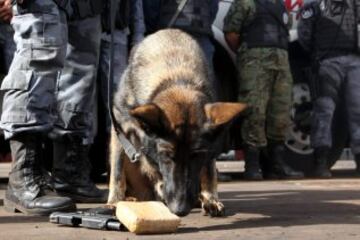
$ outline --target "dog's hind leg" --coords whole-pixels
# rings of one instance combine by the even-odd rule
[[[201,186],[200,199],[202,208],[205,215],[209,215],[213,217],[217,217],[225,215],[225,209],[224,204],[220,202],[218,198],[217,185],[217,177],[215,160],[213,160],[211,164],[203,167],[201,171]]]
[[[125,156],[123,148],[120,143],[118,139],[117,135],[113,127],[112,128],[111,133],[109,157],[110,161],[110,167],[109,190],[109,194],[108,198],[107,205],[114,206],[118,201],[125,200],[126,184],[126,179],[124,167]]]

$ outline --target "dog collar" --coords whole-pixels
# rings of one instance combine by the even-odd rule
[[[155,147],[156,147],[153,141],[151,141],[148,137],[147,140],[148,141],[145,145],[150,147],[141,147],[138,151],[135,147],[126,137],[122,131],[117,131],[119,140],[123,147],[125,153],[128,157],[130,161],[130,162],[134,163],[139,161],[142,154],[144,155],[150,160],[155,163],[158,161],[156,161],[157,157],[154,151]]]
[[[131,143],[125,136],[122,132],[118,132],[118,135],[117,133],[120,142],[123,147],[125,153],[128,157],[130,161],[130,162],[134,163],[140,160],[141,153],[138,151],[136,149]]]

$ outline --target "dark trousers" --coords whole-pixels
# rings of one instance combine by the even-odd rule
[[[349,131],[350,135],[351,145],[354,154],[360,153],[360,56],[352,54],[326,59],[320,62],[318,78],[319,84],[319,95],[314,104],[314,109],[312,126],[311,141],[312,147],[316,148],[321,147],[332,147],[332,123],[335,109],[340,99],[345,101],[346,112],[348,121],[344,127],[344,131]]]

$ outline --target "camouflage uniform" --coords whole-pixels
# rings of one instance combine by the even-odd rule
[[[34,0],[27,3],[26,9],[18,5],[14,5],[14,16],[12,20],[12,25],[15,30],[15,41],[18,48],[8,74],[3,81],[1,88],[5,93],[0,127],[4,130],[6,139],[23,132],[40,132],[44,133],[52,131],[54,136],[59,136],[67,134],[75,134],[82,137],[85,144],[92,141],[90,131],[92,123],[92,111],[94,107],[95,77],[98,62],[100,38],[101,33],[100,16],[78,20],[68,21],[64,12],[51,0]]]
[[[238,79],[239,85],[238,94],[238,100],[244,102],[248,103],[252,110],[244,121],[242,128],[242,137],[246,144],[257,147],[262,147],[267,145],[267,139],[278,141],[283,141],[289,124],[289,113],[291,101],[292,80],[288,60],[288,54],[286,50],[278,48],[269,48],[265,47],[253,48],[248,48],[246,43],[242,43],[237,52],[237,58],[236,62],[238,71]],[[224,21],[224,32],[235,32],[240,34],[240,40],[242,37],[242,31],[254,18],[256,12],[256,8],[254,0],[235,0],[232,5]]]

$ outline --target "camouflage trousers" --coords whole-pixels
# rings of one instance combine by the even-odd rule
[[[249,112],[244,120],[241,131],[242,139],[246,144],[257,147],[262,147],[267,145],[267,140],[284,141],[286,131],[288,127],[290,118],[290,109],[292,89],[292,78],[288,61],[288,56],[287,51],[281,49],[269,48],[261,48],[245,49],[243,46],[239,51],[237,58],[237,66],[239,71],[238,78],[239,84],[238,101],[247,103],[250,108]]]
[[[3,81],[1,88],[5,93],[0,127],[4,130],[6,139],[23,132],[35,132],[50,133],[54,136],[75,135],[82,137],[84,144],[92,141],[93,110],[95,103],[95,81],[97,70],[101,32],[100,16],[73,21],[68,21],[64,12],[51,0],[32,0],[23,5],[14,5],[13,12],[12,26],[15,31],[14,37],[17,48],[8,74]]]

